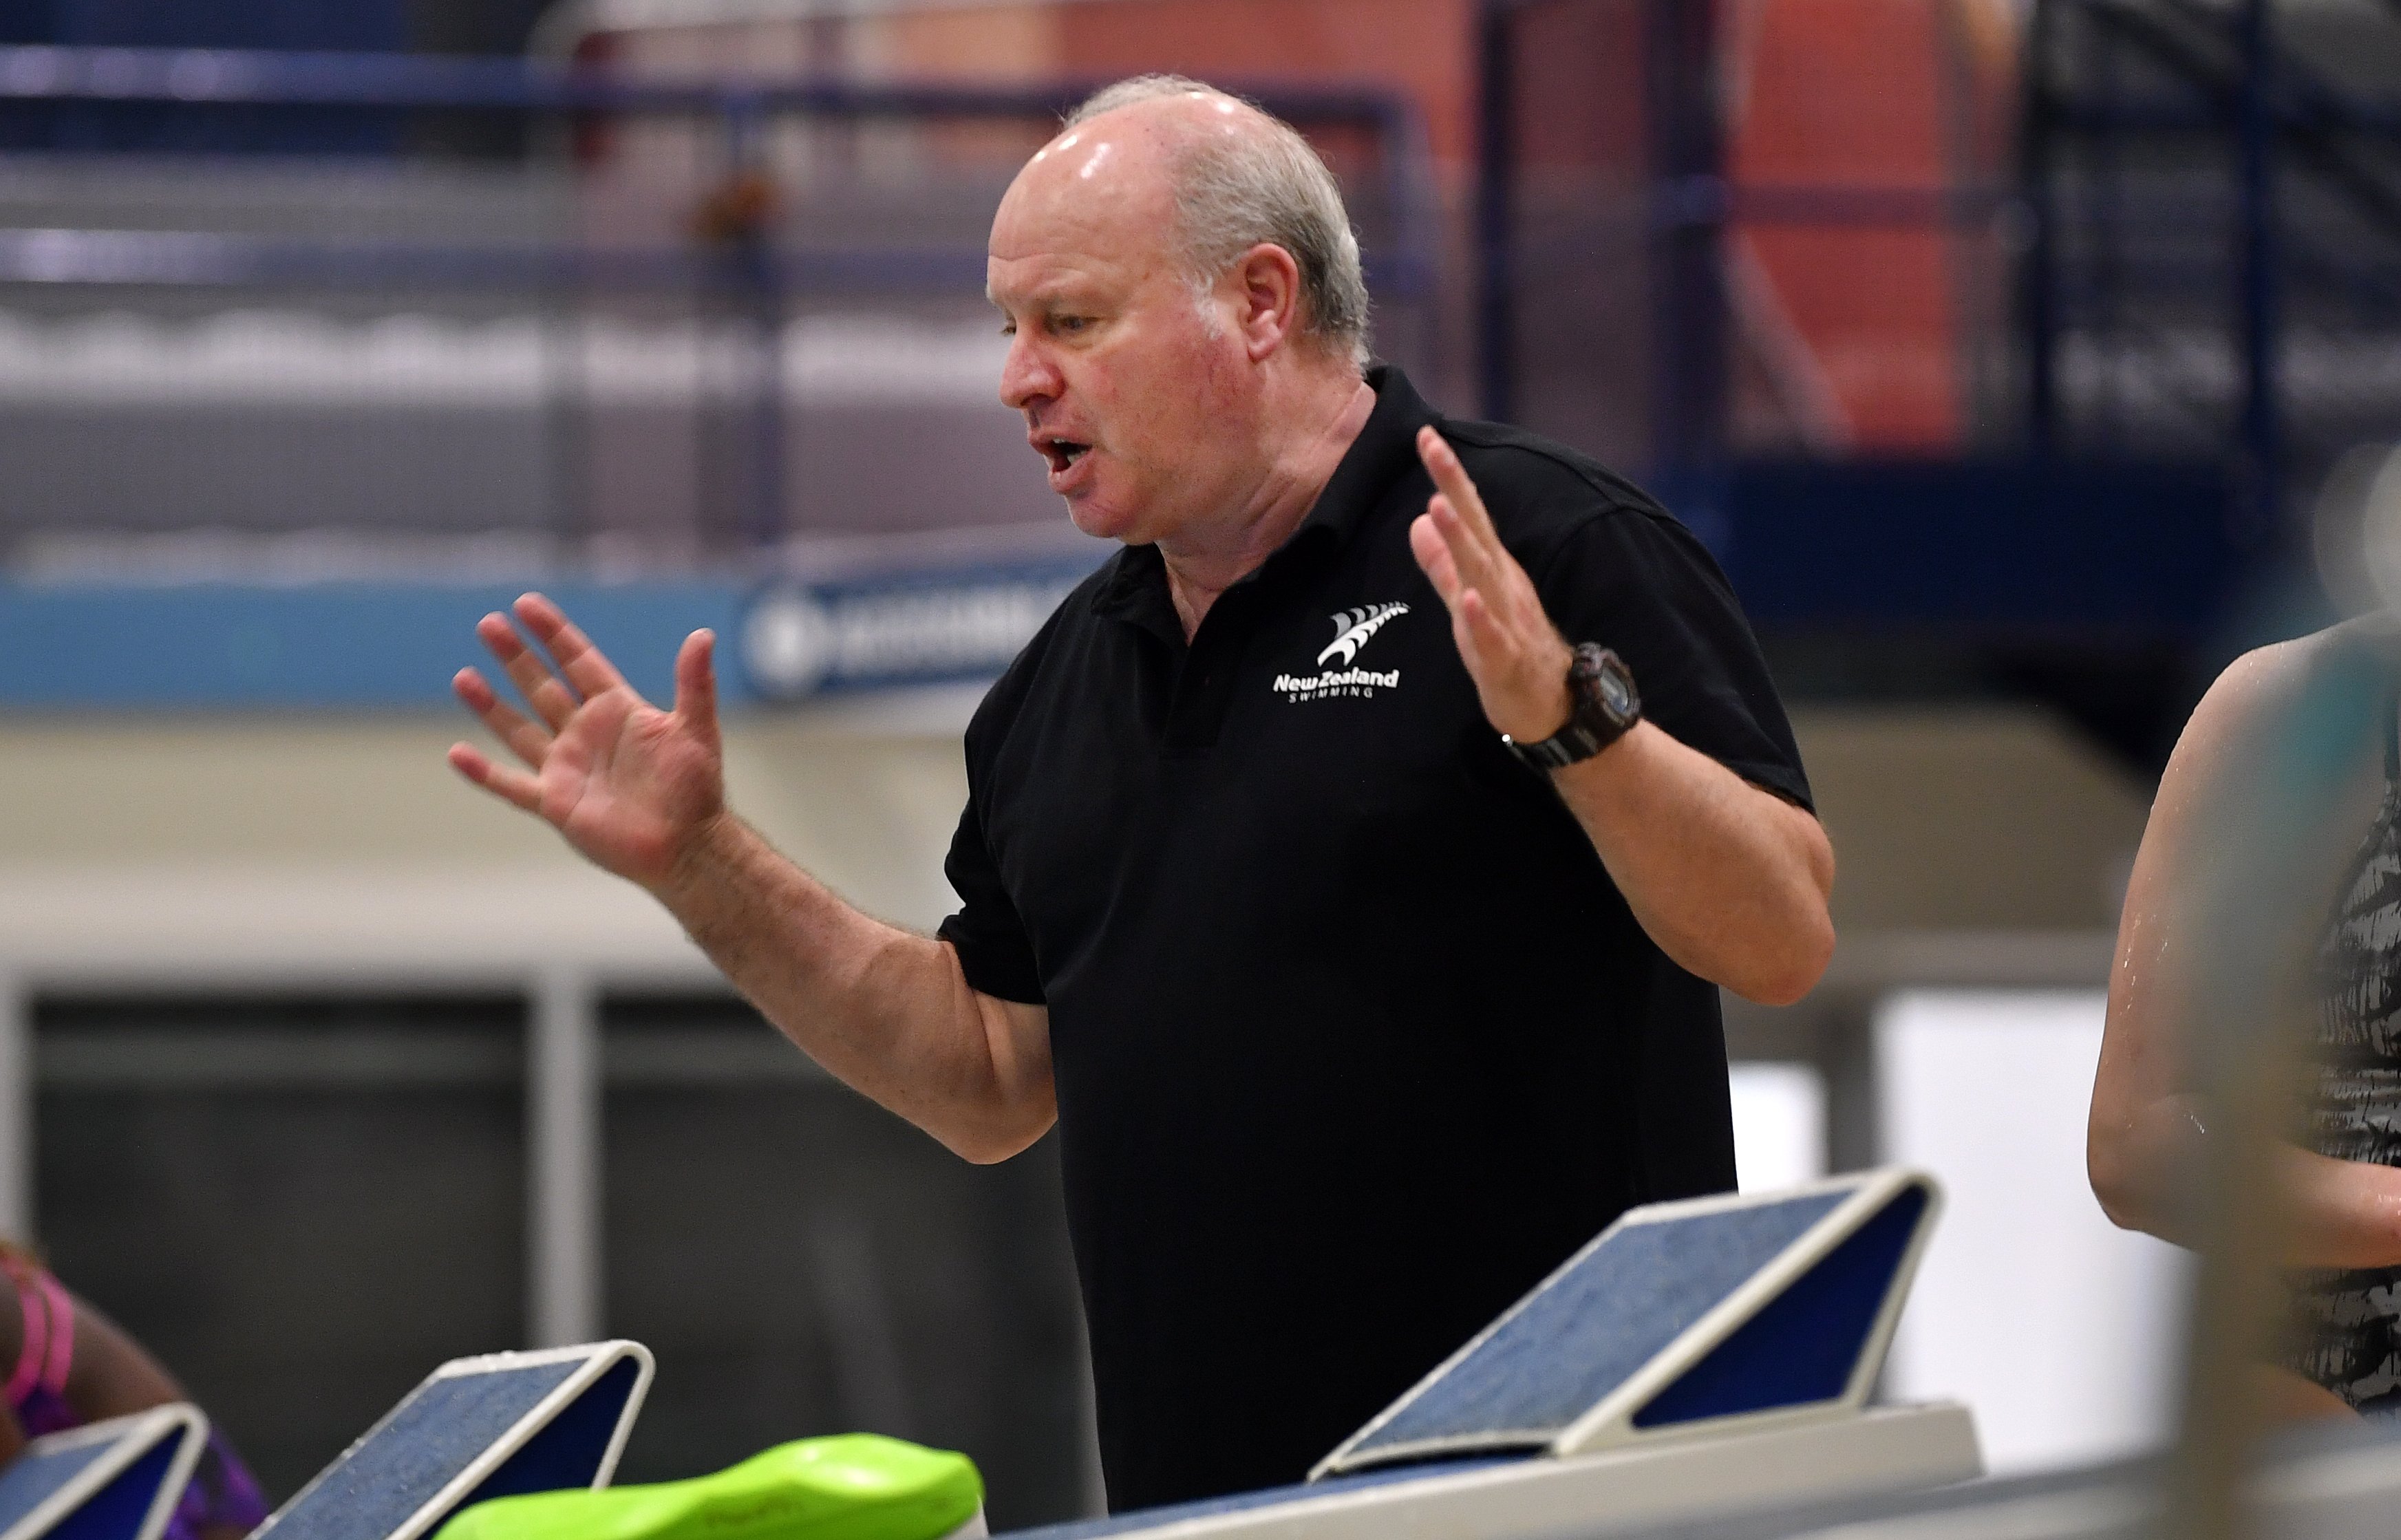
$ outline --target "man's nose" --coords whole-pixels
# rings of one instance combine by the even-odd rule
[[[1000,398],[1010,409],[1022,410],[1032,404],[1059,395],[1062,385],[1056,370],[1033,338],[1021,332],[1013,337],[1001,373]]]

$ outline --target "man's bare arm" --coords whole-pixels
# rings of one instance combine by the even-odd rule
[[[1596,757],[1551,773],[1561,797],[1581,824],[1646,932],[1677,964],[1750,1000],[1772,1005],[1790,1004],[1812,989],[1830,959],[1835,940],[1828,904],[1835,870],[1832,848],[1817,819],[1805,810],[1742,779],[1722,764],[1646,721]]]
[[[487,615],[477,632],[533,709],[531,718],[507,706],[477,669],[461,670],[455,691],[525,767],[501,765],[469,744],[454,745],[449,761],[466,778],[552,824],[582,855],[655,895],[742,992],[793,1041],[845,1081],[972,1161],[1000,1161],[1036,1141],[1054,1119],[1046,1011],[984,996],[969,987],[952,947],[860,914],[778,853],[726,808],[709,633],[695,632],[678,653],[675,709],[652,708],[556,607],[537,594],[523,597],[514,613],[557,665],[555,671],[500,614]]]
[[[845,903],[729,813],[702,836],[657,895],[731,981],[784,1033],[842,1080],[926,1131],[967,1160],[989,1162],[1013,1156],[1039,1138],[1055,1119],[1045,1009],[981,995],[969,986],[952,945],[874,919]]]
[[[1815,817],[1749,782],[1647,722],[1590,760],[1553,773],[1556,784],[1648,935],[1680,966],[1752,1000],[1788,1004],[1812,988],[1831,958],[1834,938],[1828,904],[1834,873],[1832,847]],[[1410,529],[1412,550],[1450,612],[1455,640],[1492,725],[1522,741],[1539,741],[1558,730],[1571,713],[1567,680],[1571,653],[1520,564],[1505,550],[1475,487],[1448,445],[1430,427],[1420,433],[1419,451],[1440,490]]]

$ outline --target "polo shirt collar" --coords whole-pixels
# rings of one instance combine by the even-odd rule
[[[1337,547],[1346,543],[1393,480],[1417,463],[1415,438],[1420,427],[1441,420],[1397,366],[1379,364],[1370,368],[1365,379],[1376,392],[1378,403],[1296,533],[1268,559],[1271,562],[1304,544]],[[1123,548],[1113,560],[1109,577],[1092,593],[1094,612],[1138,624],[1153,621],[1165,589],[1163,561],[1155,544]],[[1173,639],[1181,639],[1180,622]]]
[[[1319,530],[1331,534],[1338,544],[1347,541],[1366,513],[1377,505],[1393,481],[1418,464],[1415,439],[1420,427],[1441,420],[1397,366],[1380,364],[1367,371],[1366,381],[1376,391],[1378,404],[1288,545],[1306,540],[1324,542]]]

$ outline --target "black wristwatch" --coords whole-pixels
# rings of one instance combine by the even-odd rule
[[[1572,707],[1567,723],[1550,737],[1536,743],[1519,743],[1502,734],[1502,743],[1526,764],[1547,772],[1594,757],[1631,730],[1641,719],[1640,700],[1630,672],[1615,653],[1589,642],[1575,647],[1567,677]]]

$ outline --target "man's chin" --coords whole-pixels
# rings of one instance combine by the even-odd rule
[[[1131,513],[1090,493],[1063,495],[1071,522],[1079,531],[1091,537],[1118,541],[1132,544],[1146,543],[1136,530],[1139,520]]]

